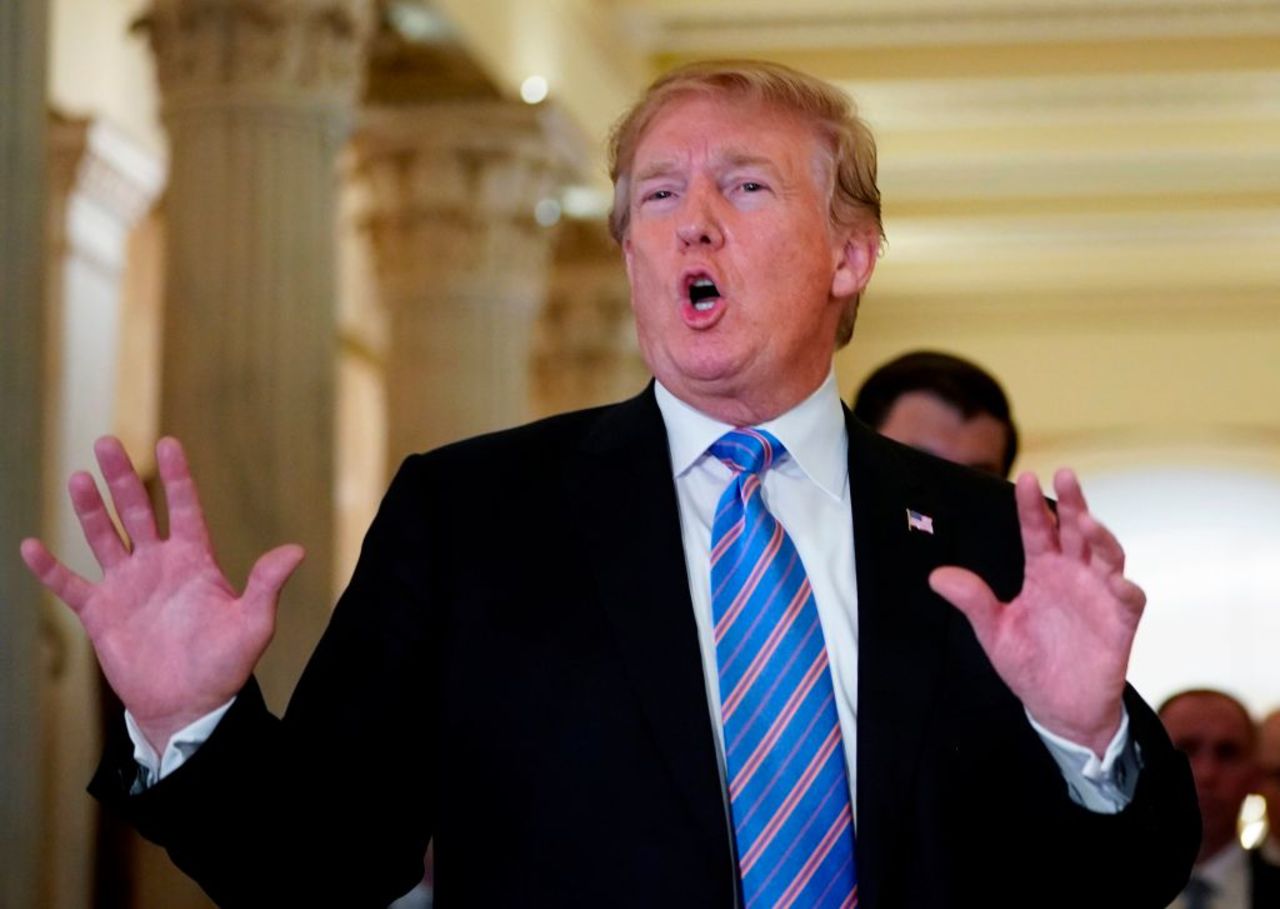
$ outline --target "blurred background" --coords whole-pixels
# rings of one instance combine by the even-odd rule
[[[477,432],[635,393],[648,380],[631,332],[625,275],[603,224],[610,198],[602,150],[609,126],[651,78],[674,64],[705,57],[765,57],[832,80],[853,95],[878,136],[887,245],[837,374],[845,398],[876,365],[909,348],[934,347],[978,360],[1006,385],[1024,441],[1018,469],[1079,468],[1094,506],[1130,550],[1130,572],[1151,596],[1131,672],[1148,701],[1195,684],[1229,689],[1257,713],[1280,706],[1280,3],[1261,0],[230,0],[6,0],[0,7],[0,786],[0,907],[203,907],[209,902],[158,853],[99,814],[83,790],[95,766],[109,700],[74,616],[41,600],[15,555],[20,537],[39,532],[89,577],[96,576],[62,492],[70,470],[90,467],[93,438],[118,433],[149,477],[154,440],[171,432],[187,443],[225,569],[240,580],[258,552],[289,539],[305,543],[310,557],[285,594],[279,631],[260,672],[270,701],[281,709],[347,575],[380,494],[403,455]]]

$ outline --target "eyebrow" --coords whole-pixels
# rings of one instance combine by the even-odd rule
[[[713,165],[720,168],[761,167],[778,174],[777,165],[768,157],[753,153],[747,150],[729,148],[717,157]],[[673,174],[680,170],[680,164],[674,159],[663,159],[649,163],[636,173],[633,179],[637,183]]]
[[[760,166],[775,172],[779,170],[773,160],[767,157],[744,150],[729,149],[720,158],[720,162],[732,168],[748,166]]]
[[[678,166],[676,162],[668,159],[656,161],[649,164],[635,174],[634,179],[637,183],[656,178],[670,175],[678,170]]]

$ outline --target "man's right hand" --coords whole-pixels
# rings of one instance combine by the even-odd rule
[[[20,547],[23,559],[42,584],[76,613],[91,640],[107,679],[158,754],[163,754],[172,734],[225,703],[242,688],[273,635],[277,600],[282,586],[303,558],[302,547],[286,544],[263,555],[254,566],[242,596],[238,596],[215,561],[203,513],[182,446],[172,437],[159,440],[155,452],[169,513],[169,535],[161,539],[146,490],[118,439],[106,436],[95,443],[96,456],[124,533],[113,523],[92,476],[81,471],[72,476],[67,487],[87,541],[104,575],[94,584],[62,565],[39,539],[25,539]]]

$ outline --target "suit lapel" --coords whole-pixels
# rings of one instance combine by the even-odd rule
[[[907,802],[913,786],[912,779],[938,692],[944,637],[951,610],[928,589],[927,574],[939,563],[947,541],[948,523],[932,490],[909,474],[895,447],[847,415],[859,613],[857,796],[857,832],[860,890],[868,905],[877,905],[883,874],[908,859],[894,849],[903,823],[911,823]],[[909,527],[908,509],[932,521],[932,532]]]
[[[665,429],[651,386],[641,396],[602,412],[601,419],[584,444],[582,459],[571,482],[583,528],[585,550],[624,665],[670,772],[712,848],[719,851],[729,874],[728,829],[682,542],[677,502]]]

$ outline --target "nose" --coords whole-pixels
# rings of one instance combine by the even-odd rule
[[[1202,750],[1190,757],[1190,762],[1194,779],[1198,788],[1208,790],[1213,788],[1217,781],[1218,776],[1221,769],[1219,761],[1212,755]]]
[[[724,237],[722,226],[707,189],[703,188],[693,188],[686,194],[686,203],[676,230],[678,238],[682,247],[702,247],[715,249],[723,245]]]

